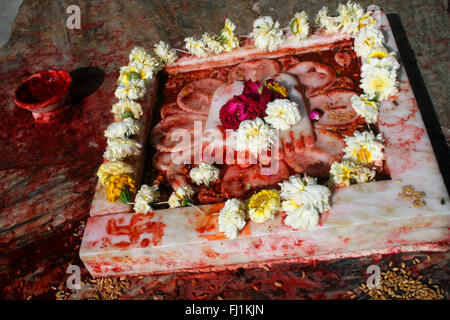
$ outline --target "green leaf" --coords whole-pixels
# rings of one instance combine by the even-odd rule
[[[140,73],[136,72],[132,71],[134,72],[130,72],[128,75],[128,78],[131,80],[141,80],[141,76]]]
[[[184,207],[189,205],[189,199],[187,198],[183,198],[183,200],[181,202],[181,206]]]
[[[222,34],[216,39],[223,45],[227,44],[226,43],[226,39]]]
[[[121,115],[122,119],[130,118],[134,118],[134,114],[131,111],[127,110],[123,112],[122,113]]]
[[[294,30],[295,26],[295,19],[293,19],[290,23],[290,29],[293,34],[294,34],[297,32]]]
[[[127,186],[123,188],[119,197],[119,200],[124,203],[127,204],[131,201],[131,194],[128,186]]]

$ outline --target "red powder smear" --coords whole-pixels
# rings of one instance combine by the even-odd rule
[[[217,213],[224,207],[225,203],[223,201],[222,203],[218,203],[210,205],[209,210],[208,208],[207,214],[210,214]]]
[[[152,244],[155,246],[161,243],[162,237],[164,233],[165,224],[161,222],[148,221],[153,217],[154,213],[147,214],[140,213],[133,215],[129,225],[118,226],[117,219],[111,219],[108,221],[106,230],[108,234],[113,235],[128,235],[131,243],[126,243],[129,245],[138,243],[140,239],[140,235],[144,233],[153,233]],[[145,245],[145,248],[149,244],[144,241],[140,243]],[[123,244],[121,243],[115,244],[120,246]]]
[[[227,238],[226,237],[225,233],[221,232],[218,233],[206,235],[199,235],[200,238],[204,238],[208,240],[209,241],[219,240],[223,240]]]
[[[204,248],[203,251],[205,255],[211,258],[217,258],[219,255],[219,253],[209,248]]]
[[[262,244],[263,244],[261,239],[256,240],[258,241],[252,243],[254,248],[257,249],[259,249]]]
[[[251,234],[251,230],[250,225],[248,222],[242,230],[241,229],[240,235],[246,236],[250,236]]]
[[[215,215],[203,215],[199,214],[196,221],[195,230],[200,233],[208,232],[213,230],[216,229],[216,225],[218,224],[218,217]]]
[[[150,239],[143,239],[140,244],[142,248],[148,247],[150,241],[148,240]]]

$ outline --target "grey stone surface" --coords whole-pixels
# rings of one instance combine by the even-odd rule
[[[7,42],[10,36],[12,24],[18,12],[19,8],[23,1],[24,0],[4,0],[0,2],[0,47]]]
[[[282,25],[286,25],[292,14],[299,10],[306,10],[312,20],[318,10],[323,6],[328,6],[333,13],[339,3],[345,1],[327,0],[305,0],[301,1],[291,0],[265,0],[253,1],[249,0],[170,1],[136,0],[120,1],[46,1],[26,0],[20,15],[32,16],[31,10],[36,10],[48,18],[48,22],[56,23],[60,29],[56,30],[54,26],[42,22],[39,26],[33,25],[33,19],[24,19],[19,23],[15,24],[13,32],[13,41],[29,43],[30,38],[21,40],[25,31],[37,31],[60,37],[56,42],[68,49],[75,51],[82,50],[85,41],[96,41],[95,32],[88,33],[81,40],[70,43],[71,47],[67,47],[69,34],[63,30],[67,16],[65,9],[72,4],[79,4],[82,12],[82,25],[96,20],[104,22],[99,29],[106,32],[111,31],[119,24],[124,24],[125,37],[131,42],[150,44],[162,39],[168,41],[174,46],[182,47],[184,36],[199,35],[206,31],[218,31],[226,17],[230,17],[237,25],[238,33],[249,33],[254,18],[258,15],[270,15],[279,20]],[[362,0],[358,2],[366,7],[374,4],[379,6],[388,14],[398,14],[402,22],[419,66],[443,132],[448,143],[450,143],[449,82],[448,77],[450,54],[448,50],[450,24],[449,20],[447,0]],[[1,11],[1,22],[7,25],[13,14],[13,9],[21,1],[15,0],[1,3],[3,7],[13,8]],[[8,31],[2,27],[2,35]],[[146,27],[140,31],[139,26]]]

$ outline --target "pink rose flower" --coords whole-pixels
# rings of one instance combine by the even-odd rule
[[[276,99],[282,98],[282,96],[276,92],[270,90],[259,81],[255,82],[249,80],[244,83],[243,93],[239,96],[235,96],[224,105],[222,107],[220,111],[220,120],[225,129],[231,129],[235,130],[239,128],[240,122],[247,120],[253,120],[257,117],[263,118],[265,115],[265,110],[267,106],[267,103]],[[265,83],[270,83],[269,81],[273,82],[272,78]]]
[[[253,120],[257,117],[261,117],[261,113],[257,105],[249,105],[245,100],[241,99],[241,96],[235,96],[230,100],[221,108],[220,113],[220,118],[221,122],[225,129],[231,129],[235,130],[239,128],[240,121],[248,120]]]

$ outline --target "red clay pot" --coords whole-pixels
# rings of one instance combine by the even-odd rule
[[[67,71],[55,69],[51,69],[34,74],[21,83],[17,88],[14,94],[14,100],[17,106],[31,111],[35,121],[46,123],[61,119],[65,111],[70,108],[69,100],[70,96],[70,89],[72,85],[72,80],[70,75]]]

